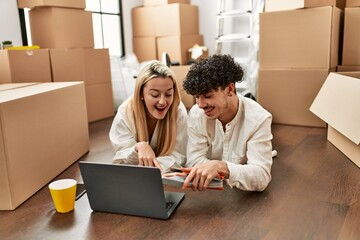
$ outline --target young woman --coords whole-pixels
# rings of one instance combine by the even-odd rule
[[[187,130],[187,111],[180,99],[180,93],[173,72],[165,65],[155,60],[148,63],[140,72],[137,77],[135,88],[133,96],[128,99],[119,107],[111,127],[109,135],[115,152],[113,163],[126,164],[133,164],[145,166],[154,166],[159,168],[164,172],[168,172],[173,169],[177,169],[184,165],[186,160]]]

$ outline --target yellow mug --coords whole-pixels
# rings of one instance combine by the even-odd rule
[[[53,182],[49,184],[49,188],[56,210],[61,213],[66,213],[71,211],[74,210],[76,191],[77,181],[73,179],[62,179]]]

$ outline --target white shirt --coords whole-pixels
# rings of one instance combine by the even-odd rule
[[[136,129],[134,123],[133,116],[127,116],[126,110],[129,100],[127,100],[122,104],[120,105],[111,127],[109,135],[115,154],[113,163],[138,164],[138,153],[136,152],[134,147],[137,142],[136,139]],[[179,107],[177,117],[177,126],[176,141],[174,149],[170,155],[157,157],[158,161],[165,172],[170,171],[170,168],[179,168],[185,164],[186,160],[187,130],[186,132],[187,124],[187,112],[185,107],[181,101]],[[157,142],[159,131],[157,122],[150,144],[153,149],[157,146]]]
[[[235,187],[242,190],[257,191],[263,191],[271,180],[272,152],[272,141],[271,126],[272,116],[256,102],[243,96],[239,96],[239,106],[237,114],[232,121],[227,124],[224,132],[222,124],[218,119],[212,120],[208,119],[202,110],[195,104],[189,112],[188,121],[188,134],[187,161],[186,165],[190,167],[194,165],[212,160],[219,160],[226,161],[230,173],[227,182],[231,187]]]

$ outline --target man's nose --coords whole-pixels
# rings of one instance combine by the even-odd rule
[[[197,101],[199,108],[204,108],[206,105],[204,98],[200,97],[199,98],[198,96]]]

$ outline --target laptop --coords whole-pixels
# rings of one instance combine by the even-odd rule
[[[91,209],[95,211],[105,212],[146,217],[164,219],[168,219],[172,214],[183,199],[185,194],[180,192],[164,192],[160,169],[153,167],[148,167],[132,165],[122,165],[106,163],[100,163],[80,161],[79,165]]]

